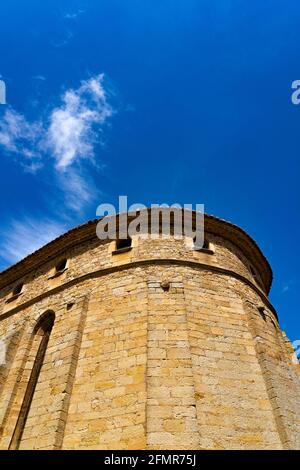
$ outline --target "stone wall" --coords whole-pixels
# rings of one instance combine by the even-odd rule
[[[115,242],[101,243],[96,237],[79,243],[55,256],[22,278],[25,290],[15,300],[9,301],[13,287],[20,279],[2,288],[0,307],[0,337],[8,338],[6,361],[0,368],[0,448],[7,449],[10,444],[36,353],[34,346],[34,327],[40,316],[49,310],[55,313],[55,321],[21,441],[20,449],[261,449],[300,448],[300,389],[299,366],[293,364],[291,347],[281,331],[274,311],[261,285],[257,284],[249,269],[249,262],[240,246],[211,232],[208,236],[214,248],[214,254],[192,251],[188,240],[133,238],[133,249],[123,254],[112,254]],[[53,276],[53,268],[62,256],[69,258],[67,268],[60,276]]]

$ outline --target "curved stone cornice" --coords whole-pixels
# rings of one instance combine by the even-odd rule
[[[38,302],[48,297],[87,280],[93,279],[114,273],[141,267],[158,265],[156,266],[176,266],[187,267],[193,269],[209,271],[232,277],[239,280],[254,290],[273,313],[278,322],[278,317],[276,311],[263,291],[247,278],[231,270],[216,266],[191,260],[167,258],[152,258],[134,261],[101,269],[84,274],[59,285],[36,296],[0,315],[0,321],[20,311],[25,309]]]
[[[96,232],[96,226],[100,219],[95,219],[70,230],[23,259],[19,262],[0,273],[0,288],[4,287],[37,269],[45,263],[76,246],[90,240],[97,239]],[[241,228],[231,223],[211,215],[205,214],[205,231],[221,237],[229,241],[239,248],[260,274],[267,293],[268,293],[272,282],[272,270],[267,260],[254,240]],[[128,214],[128,222],[134,219],[134,215]],[[195,222],[195,213],[193,210],[193,219]],[[147,209],[149,215],[152,209]],[[117,215],[117,223],[119,216]]]

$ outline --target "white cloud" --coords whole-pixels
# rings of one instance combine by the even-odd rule
[[[0,124],[0,145],[8,152],[20,154],[26,158],[34,158],[39,157],[39,153],[36,148],[39,146],[38,141],[43,134],[43,130],[40,122],[31,123],[26,120],[24,116],[9,108],[4,114]]]
[[[51,40],[50,43],[50,45],[56,48],[59,48],[65,46],[70,42],[73,37],[73,32],[69,30],[67,30],[57,34],[56,38]]]
[[[297,282],[297,280],[293,279],[291,279],[286,281],[282,284],[281,291],[282,295],[283,294],[289,291],[294,288],[294,287]]]
[[[21,219],[13,219],[8,227],[2,229],[0,244],[0,257],[7,263],[14,263],[47,243],[65,231],[70,222],[74,223],[74,213],[81,215],[83,209],[99,194],[90,172],[90,166],[85,163],[92,162],[95,168],[101,167],[102,163],[97,161],[95,151],[96,145],[100,143],[103,126],[114,112],[108,101],[107,95],[103,86],[103,75],[98,75],[82,82],[77,89],[69,89],[63,94],[59,105],[51,109],[47,115],[31,122],[23,115],[11,108],[5,111],[0,122],[0,148],[10,155],[15,156],[15,160],[27,171],[36,173],[44,166],[47,170],[47,176],[54,189],[54,200],[51,196],[45,205],[49,214],[55,210],[55,217],[25,217]]]
[[[66,194],[66,201],[72,209],[78,209],[81,200],[82,206],[92,199],[92,195],[88,198],[89,186],[93,186],[91,178],[87,176],[88,184],[78,170],[78,163],[84,160],[95,161],[95,146],[99,143],[103,125],[113,115],[113,110],[109,103],[103,85],[104,76],[101,74],[82,82],[78,89],[69,89],[61,96],[61,104],[50,111],[46,117],[33,122],[28,121],[24,116],[12,109],[6,110],[0,123],[0,145],[7,153],[18,155],[18,160],[24,167],[26,171],[35,172],[47,163],[52,171],[58,176],[58,180],[65,183],[59,186]],[[71,177],[65,173],[71,169]],[[77,201],[73,198],[77,193]]]
[[[99,140],[99,135],[100,127],[112,114],[112,109],[107,101],[106,94],[102,85],[103,75],[100,75],[87,81],[82,82],[81,86],[76,90],[71,89],[66,91],[62,98],[63,104],[59,107],[54,109],[50,116],[50,123],[47,133],[47,141],[49,148],[56,160],[56,168],[59,170],[64,170],[76,160],[83,158],[94,158],[94,146]],[[95,128],[97,125],[97,133]]]
[[[62,224],[49,219],[42,220],[26,217],[21,220],[19,219],[12,220],[1,242],[1,247],[0,256],[8,262],[11,263],[15,263],[57,237],[65,231],[65,226]]]
[[[45,81],[46,79],[46,77],[42,75],[35,75],[37,76],[33,76],[32,79],[36,80]]]
[[[65,13],[63,16],[63,19],[69,20],[73,20],[78,18],[78,16],[86,12],[85,11],[85,10],[80,9],[76,12],[69,13]]]
[[[99,192],[95,186],[91,178],[87,175],[83,176],[78,170],[72,169],[58,174],[58,180],[60,187],[63,191],[64,201],[67,207],[76,212],[80,213],[85,205],[89,203],[96,198]]]

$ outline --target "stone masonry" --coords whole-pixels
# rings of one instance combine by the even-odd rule
[[[96,221],[89,222],[65,234],[0,274],[0,338],[6,346],[5,359],[0,366],[0,449],[23,449],[300,449],[300,366],[293,359],[292,347],[280,328],[276,312],[267,297],[272,280],[271,268],[255,242],[237,226],[211,216],[205,215],[205,236],[210,248],[193,249],[192,239],[161,235],[154,239],[141,234],[132,238],[132,247],[118,251],[114,240],[100,241],[96,235]],[[39,320],[47,317],[49,311],[55,318],[52,329]],[[43,352],[40,345],[42,336],[48,335]],[[65,260],[64,269],[55,270],[61,260]],[[41,369],[36,373],[39,357]]]

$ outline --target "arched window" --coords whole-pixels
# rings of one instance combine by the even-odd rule
[[[49,339],[55,318],[55,313],[51,311],[45,313],[40,319],[35,328],[33,334],[34,336],[32,345],[37,341],[36,348],[37,351],[34,360],[33,365],[27,385],[20,411],[10,444],[9,449],[18,449],[20,444],[25,427],[28,415],[33,398],[35,390],[43,363]]]

